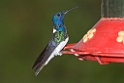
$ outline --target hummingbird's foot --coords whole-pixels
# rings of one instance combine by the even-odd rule
[[[61,56],[62,54],[62,52],[59,52],[57,55]]]

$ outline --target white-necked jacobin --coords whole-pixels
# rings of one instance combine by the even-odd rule
[[[62,55],[61,52],[61,51],[67,43],[69,39],[66,28],[63,21],[64,19],[65,14],[74,9],[78,7],[75,7],[71,9],[63,12],[59,12],[54,15],[53,16],[52,20],[54,25],[53,30],[53,34],[51,39],[43,51],[36,60],[32,68],[35,68],[35,75],[37,76],[43,67],[48,64],[48,63],[54,56],[58,55]]]

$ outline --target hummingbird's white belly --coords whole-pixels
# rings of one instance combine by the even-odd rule
[[[64,47],[67,43],[69,39],[69,37],[67,37],[64,42],[63,40],[55,49],[50,56],[45,63],[46,66],[50,60],[55,56],[58,55],[62,55],[60,52]]]

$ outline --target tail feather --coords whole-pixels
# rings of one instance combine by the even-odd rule
[[[45,64],[40,65],[42,66],[37,66],[35,70],[35,76],[37,76],[41,70],[42,70],[45,65]]]
[[[55,46],[51,46],[47,45],[46,47],[36,60],[32,68],[33,69],[35,69],[35,75],[37,76],[41,70],[42,70],[45,65],[48,65],[46,64],[50,61],[49,58],[54,50],[55,48]],[[53,56],[54,56],[54,55],[53,54]],[[49,60],[49,61],[48,62],[48,60]]]

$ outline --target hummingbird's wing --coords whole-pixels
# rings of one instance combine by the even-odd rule
[[[38,74],[45,65],[47,65],[48,62],[56,55],[60,55],[61,53],[60,52],[64,47],[67,43],[69,38],[68,37],[67,32],[65,35],[64,32],[60,31],[55,31],[57,32],[53,33],[53,35],[50,42],[49,42],[43,51],[36,60],[32,68],[35,68],[35,73],[36,77]]]
[[[51,60],[54,56],[53,52],[57,46],[57,44],[53,41],[51,40],[47,45],[43,51],[36,60],[32,68],[35,68],[35,73],[36,77],[38,74],[45,65],[47,65],[47,64],[50,60],[50,58]]]

